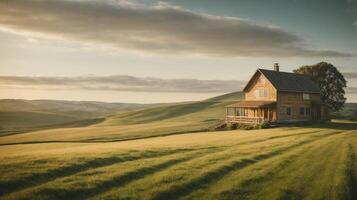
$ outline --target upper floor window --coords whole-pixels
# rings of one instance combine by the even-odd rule
[[[309,100],[310,99],[310,95],[307,93],[303,93],[303,100]]]
[[[255,89],[255,94],[256,98],[264,98],[268,96],[268,92],[267,89],[257,89],[256,91]]]

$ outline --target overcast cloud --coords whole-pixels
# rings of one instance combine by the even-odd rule
[[[49,89],[54,90],[58,89],[65,90],[77,89],[96,90],[128,91],[141,92],[184,92],[207,93],[214,93],[240,91],[243,87],[246,81],[237,81],[233,80],[229,81],[223,80],[208,80],[186,79],[170,79],[148,78],[143,78],[121,75],[114,76],[91,76],[69,77],[31,77],[9,76],[0,76],[0,88],[13,89]]]
[[[31,0],[0,0],[0,29],[19,34],[26,34],[38,38],[55,38],[75,41],[93,45],[102,45],[124,50],[130,50],[153,54],[198,54],[233,57],[270,57],[274,56],[283,57],[317,57],[321,56],[342,57],[355,56],[347,53],[330,50],[317,50],[309,47],[301,37],[280,28],[237,18],[215,16],[194,12],[165,3],[161,3],[151,6],[146,6],[129,3],[125,1],[107,1]]]

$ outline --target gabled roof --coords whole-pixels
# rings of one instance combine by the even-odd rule
[[[320,93],[320,90],[318,86],[307,76],[295,73],[283,72],[276,71],[263,69],[258,69],[254,75],[248,83],[243,90],[243,91],[247,91],[248,87],[252,81],[254,76],[258,73],[259,73],[263,74],[277,90],[278,91],[295,92],[316,93]]]

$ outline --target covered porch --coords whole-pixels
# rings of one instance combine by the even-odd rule
[[[258,124],[268,122],[275,122],[277,117],[276,116],[276,102],[274,101],[241,101],[234,104],[226,106],[226,122],[247,123]]]

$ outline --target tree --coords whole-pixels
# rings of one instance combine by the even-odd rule
[[[341,109],[346,101],[344,88],[347,86],[347,82],[342,74],[338,70],[336,67],[329,63],[321,62],[314,65],[309,65],[303,66],[293,71],[296,73],[307,75],[319,86],[321,93],[321,99],[329,109],[333,111],[337,111]]]

